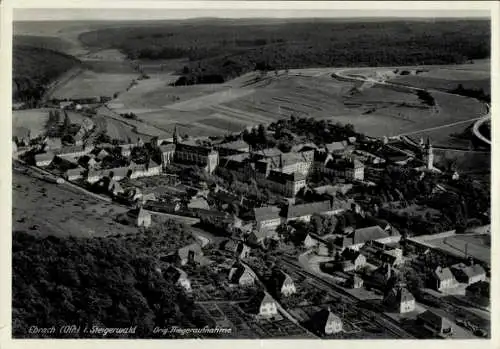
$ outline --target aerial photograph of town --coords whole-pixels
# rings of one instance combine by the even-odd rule
[[[172,11],[140,9],[14,9],[12,36],[12,335],[14,339],[363,339],[491,339],[490,302],[491,234],[490,228],[491,120],[491,19],[488,11],[447,15],[446,11],[392,16],[390,12],[343,16],[327,12],[274,15],[265,12],[192,12],[181,16]]]

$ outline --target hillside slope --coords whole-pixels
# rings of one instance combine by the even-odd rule
[[[13,78],[12,76],[13,93],[12,97],[14,102],[26,102],[31,105],[36,105],[51,82],[73,67],[80,64],[79,60],[71,56],[58,52],[44,48],[14,44],[13,51]]]

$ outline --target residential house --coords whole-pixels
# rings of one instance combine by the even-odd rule
[[[104,149],[100,149],[95,155],[95,158],[100,161],[104,160],[106,157],[110,156],[110,153]]]
[[[274,299],[265,291],[259,291],[246,305],[242,305],[242,306],[246,312],[256,315],[260,317],[268,318],[273,316],[278,315],[278,306]]]
[[[467,265],[463,263],[459,263],[452,266],[451,270],[455,277],[458,282],[463,283],[470,285],[474,283],[486,280],[486,273],[484,269],[481,265],[477,264]]]
[[[62,158],[66,158],[70,157],[77,158],[88,154],[94,149],[94,145],[75,145],[73,146],[69,146],[63,147],[55,152],[58,156]]]
[[[351,189],[352,189],[353,185],[352,183],[345,183],[343,184],[329,185],[321,186],[314,188],[314,192],[319,195],[324,195],[328,196],[332,199],[336,197],[339,193],[343,195],[347,194]]]
[[[336,246],[342,249],[347,248],[358,250],[369,241],[376,241],[381,243],[385,243],[398,242],[401,237],[396,231],[386,231],[377,225],[375,226],[367,227],[354,230],[354,231],[346,236],[339,237],[335,241]]]
[[[278,239],[278,235],[275,230],[252,230],[246,237],[246,242],[251,245],[254,246],[263,246],[266,241],[270,239],[276,240]]]
[[[145,210],[141,207],[140,208],[134,209],[127,212],[127,215],[130,220],[132,220],[137,227],[143,227],[148,228],[151,224],[151,214]]]
[[[129,168],[132,172],[131,173],[130,178],[134,179],[135,178],[145,177],[156,176],[160,175],[162,170],[160,165],[156,164],[154,161],[150,160],[147,164],[134,164],[132,163],[129,167]]]
[[[453,274],[450,269],[446,267],[444,268],[440,266],[438,266],[434,271],[432,276],[435,281],[434,285],[435,289],[442,292],[447,290],[448,289],[456,287],[458,283],[457,282]]]
[[[383,302],[388,308],[399,313],[405,313],[410,312],[415,310],[415,299],[413,295],[402,285],[396,285],[392,290],[388,292],[388,294],[384,297]]]
[[[421,324],[422,326],[436,336],[441,337],[447,337],[453,334],[453,326],[451,321],[441,316],[430,310],[426,310],[426,311],[422,313],[417,316],[417,323]]]
[[[65,174],[65,176],[66,180],[71,181],[72,181],[83,178],[83,175],[86,170],[82,167],[78,166],[78,167],[72,169],[68,169]]]
[[[478,304],[485,307],[490,307],[490,283],[484,281],[480,281],[469,285],[466,289],[466,296],[468,300]]]
[[[322,335],[329,335],[341,332],[343,329],[343,324],[341,319],[336,315],[332,313],[330,308],[326,309],[323,309],[313,315],[309,321],[311,329],[316,333]]]
[[[235,254],[235,258],[236,257],[240,259],[244,259],[249,257],[251,250],[251,248],[247,245],[242,242],[238,242],[233,240],[224,240],[220,245],[221,250],[225,250]]]
[[[305,248],[308,249],[312,248],[318,245],[319,241],[313,238],[312,238],[310,234],[307,234],[304,239],[302,243]]]
[[[281,295],[287,297],[291,295],[296,293],[296,288],[292,278],[289,275],[282,271],[278,272],[273,275],[273,280],[272,280],[276,291]]]
[[[316,202],[308,203],[297,205],[289,205],[286,210],[286,214],[285,217],[287,222],[294,220],[301,220],[309,223],[311,217],[314,213],[319,214],[327,214],[331,213],[331,205],[330,201],[323,201],[321,202]]]
[[[197,263],[201,260],[203,256],[203,252],[201,246],[197,243],[193,243],[191,244],[183,247],[179,249],[178,250],[176,256],[181,265],[185,265],[189,263]]]
[[[353,274],[347,279],[346,284],[347,287],[355,289],[361,288],[363,285],[363,279],[357,275],[355,274]]]
[[[173,266],[170,266],[165,270],[164,275],[165,279],[173,281],[176,285],[178,285],[183,288],[186,292],[192,292],[191,283],[188,277],[187,273],[180,269]]]
[[[342,251],[341,258],[342,256],[343,260],[348,261],[353,265],[353,270],[357,270],[361,268],[366,265],[366,258],[362,253],[357,250],[349,249],[351,248],[347,248]]]
[[[243,265],[239,264],[240,265],[233,266],[230,271],[229,275],[229,279],[230,283],[237,284],[243,287],[253,286],[255,283],[255,279],[256,277],[253,272]]]
[[[280,210],[277,206],[266,206],[268,207],[254,208],[254,215],[256,223],[256,231],[270,230],[274,231],[279,225],[281,223]]]
[[[37,154],[35,156],[35,162],[36,166],[41,167],[49,166],[54,158],[54,154],[50,152],[45,152],[47,153],[43,153]]]
[[[393,248],[395,249],[386,250],[382,250],[378,251],[377,255],[377,259],[384,264],[388,264],[394,267],[397,267],[403,264],[404,260],[402,250],[398,248]],[[379,243],[381,242],[377,242],[375,243]]]
[[[46,150],[51,149],[49,150],[54,150],[56,151],[62,148],[62,143],[60,138],[56,138],[48,137],[44,140],[45,147],[44,149]]]

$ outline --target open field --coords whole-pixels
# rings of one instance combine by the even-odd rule
[[[428,240],[425,242],[437,248],[462,257],[465,256],[465,251],[467,248],[467,254],[485,263],[490,264],[491,262],[491,241],[489,236],[455,236]]]
[[[13,136],[21,136],[17,132],[21,130],[18,128],[28,128],[31,132],[31,137],[35,137],[38,135],[42,135],[45,131],[45,124],[48,119],[49,111],[52,109],[46,108],[42,109],[35,109],[13,110],[12,113],[12,128]],[[85,117],[78,113],[69,111],[68,115],[72,123],[81,124],[86,117]],[[62,113],[61,115],[62,119],[64,116]]]
[[[13,172],[13,231],[25,231],[43,235],[48,234],[58,236],[104,236],[119,233],[137,233],[137,227],[120,225],[113,221],[113,216],[126,210],[122,207],[108,203],[101,203],[92,198],[87,197],[67,186],[50,183],[26,175]],[[36,229],[29,229],[36,225]]]
[[[129,74],[97,73],[92,71],[86,70],[58,87],[52,94],[53,98],[61,99],[70,98],[91,98],[97,96],[112,96],[116,92],[124,91],[129,86],[133,79],[137,77],[137,74]]]
[[[246,126],[269,123],[292,114],[330,120],[334,122],[349,123],[353,124],[357,130],[371,136],[390,136],[471,119],[481,116],[485,109],[482,103],[471,98],[452,95],[436,91],[432,93],[437,103],[438,108],[429,108],[415,94],[377,85],[340,81],[329,76],[330,70],[321,69],[317,70],[305,69],[304,75],[299,75],[300,70],[294,70],[292,75],[281,72],[268,74],[259,78],[256,73],[247,74],[221,85],[167,86],[167,82],[174,76],[166,75],[138,82],[140,83],[108,104],[116,112],[134,111],[143,122],[170,133],[175,124],[184,126],[186,133],[192,135],[213,135],[242,130]],[[457,129],[441,129],[437,134],[445,143],[449,133],[457,132]],[[469,124],[464,123],[461,127],[465,127]]]

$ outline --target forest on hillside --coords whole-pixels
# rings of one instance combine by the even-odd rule
[[[490,22],[486,20],[462,20],[357,22],[327,21],[317,20],[282,23],[262,23],[258,25],[231,23],[215,20],[211,22],[163,24],[138,27],[110,28],[84,33],[79,37],[83,43],[92,47],[117,48],[134,60],[150,60],[186,58],[189,62],[182,70],[178,84],[188,84],[222,82],[253,70],[270,70],[296,68],[335,66],[388,66],[465,63],[469,60],[487,58],[490,54]]]
[[[73,67],[80,64],[79,60],[71,56],[50,49],[25,45],[21,45],[14,42],[13,49],[13,56],[12,97],[14,102],[25,102],[31,106],[35,106],[43,95],[51,82]]]
[[[157,257],[165,246],[172,251],[193,239],[186,229],[174,222],[167,222],[164,226],[133,235],[101,238],[60,238],[52,236],[38,237],[26,232],[18,231],[13,232],[12,253],[12,306],[13,338],[103,338],[100,334],[85,333],[82,329],[96,326],[114,328],[126,328],[137,326],[135,333],[129,333],[125,337],[154,338],[153,328],[157,326],[203,327],[205,323],[196,314],[193,303],[162,271],[164,267]],[[30,326],[47,327],[58,327],[64,325],[76,325],[82,330],[77,334],[58,333],[45,335],[30,332]],[[114,334],[106,337],[113,338],[125,336]]]

